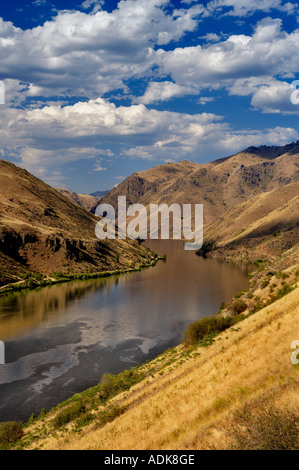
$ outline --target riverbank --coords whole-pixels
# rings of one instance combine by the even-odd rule
[[[291,343],[297,339],[294,326],[298,320],[299,289],[295,285],[293,291],[218,335],[206,345],[202,343],[188,348],[183,345],[173,348],[146,364],[115,376],[105,376],[101,384],[71,398],[47,413],[43,410],[38,418],[33,417],[22,428],[23,437],[11,448],[20,449],[82,450],[185,449],[221,449],[240,448],[241,436],[249,437],[246,443],[247,448],[255,446],[293,445],[294,424],[293,417],[298,415],[299,400],[297,391],[299,384],[298,367],[291,363]],[[275,420],[278,416],[285,427],[285,433],[275,440]],[[258,416],[263,416],[260,426],[260,444],[254,442]]]
[[[298,385],[297,369],[290,364],[291,343],[299,338],[294,337],[294,325],[298,319],[299,292],[297,286],[299,275],[298,264],[282,270],[275,270],[273,264],[261,259],[254,262],[255,272],[250,273],[250,285],[221,307],[218,317],[232,318],[219,333],[205,335],[194,344],[184,344],[166,351],[154,360],[114,376],[106,374],[100,384],[70,398],[48,412],[43,409],[37,418],[32,416],[28,423],[19,427],[24,436],[11,448],[38,449],[148,449],[185,449],[210,448],[216,439],[216,447],[232,448],[236,444],[227,423],[232,427],[238,426],[236,415],[247,416],[243,408],[247,406],[260,416],[265,408],[263,400],[276,407],[275,412],[280,413],[283,420],[297,406],[297,402],[289,400]],[[123,438],[121,431],[125,426],[133,440]],[[138,437],[137,428],[142,430],[142,439]],[[285,405],[287,399],[291,405],[291,411]],[[272,418],[270,410],[264,421]],[[178,417],[172,410],[178,410]],[[273,348],[273,358],[271,354],[271,344]],[[218,431],[222,437],[218,439]]]
[[[35,289],[68,282],[84,280],[107,278],[107,277],[116,276],[133,272],[137,272],[147,268],[153,267],[161,260],[166,260],[166,255],[160,256],[154,253],[149,263],[141,263],[137,266],[126,269],[119,269],[110,271],[77,273],[71,274],[55,273],[54,276],[49,276],[33,275],[26,280],[0,287],[0,296],[5,294],[14,293],[22,291],[30,291]]]

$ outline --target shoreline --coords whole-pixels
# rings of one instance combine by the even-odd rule
[[[70,397],[49,410],[42,409],[39,416],[32,415],[27,422],[20,423],[23,434],[20,440],[9,445],[5,450],[40,450],[52,440],[63,441],[69,436],[74,438],[86,435],[94,430],[100,432],[107,424],[112,423],[133,408],[145,400],[148,392],[153,386],[153,393],[158,393],[161,386],[164,382],[171,385],[175,375],[180,381],[188,371],[193,371],[195,366],[204,367],[205,359],[215,361],[215,355],[211,351],[216,350],[222,365],[222,355],[226,354],[231,342],[243,341],[245,329],[256,334],[261,328],[252,328],[258,318],[262,329],[267,328],[274,321],[279,322],[281,317],[280,312],[268,310],[270,317],[265,320],[264,315],[247,316],[225,330],[225,334],[221,333],[215,335],[207,341],[202,341],[195,345],[188,346],[182,342],[178,346],[170,348],[153,358],[132,368],[115,375],[105,374],[100,383]],[[216,408],[220,413],[222,409],[220,406]]]
[[[151,262],[140,264],[139,266],[123,269],[119,269],[111,271],[107,271],[88,273],[61,274],[61,277],[57,278],[46,276],[42,279],[38,280],[33,277],[28,280],[24,280],[13,284],[9,284],[0,288],[0,296],[11,294],[15,294],[26,290],[29,292],[39,288],[49,287],[60,284],[69,282],[90,280],[95,279],[93,280],[111,277],[129,273],[138,272],[144,269],[156,266],[159,261],[167,259],[165,255],[161,256],[156,254],[155,255]]]

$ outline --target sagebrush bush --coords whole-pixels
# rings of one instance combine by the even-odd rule
[[[0,447],[4,448],[11,444],[15,443],[17,441],[23,436],[22,424],[23,423],[14,421],[10,421],[10,422],[1,423],[0,426]]]
[[[119,416],[123,414],[125,412],[125,408],[117,405],[113,405],[111,406],[103,412],[101,413],[99,421],[100,424],[103,425],[113,421]]]
[[[143,377],[138,370],[133,369],[131,370],[126,370],[116,375],[105,374],[102,379],[101,386],[100,385],[99,395],[104,402],[113,397],[117,394],[123,391],[129,390],[132,386],[139,382]]]
[[[238,315],[245,311],[247,309],[247,305],[246,302],[241,299],[237,299],[239,300],[234,301],[230,307],[230,308],[234,315]]]
[[[183,340],[185,344],[190,345],[196,345],[201,341],[219,333],[220,333],[235,324],[235,320],[230,317],[226,318],[215,316],[210,317],[205,317],[201,319],[190,324],[184,334]]]
[[[81,416],[86,412],[86,408],[85,404],[81,401],[77,401],[71,405],[66,408],[65,408],[54,418],[53,423],[53,424],[55,428],[59,428],[69,423],[75,419],[80,417]]]

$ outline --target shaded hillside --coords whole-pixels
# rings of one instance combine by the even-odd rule
[[[146,206],[155,203],[204,204],[204,220],[206,225],[211,223],[239,204],[248,200],[256,195],[276,189],[299,180],[299,142],[282,147],[251,147],[233,156],[205,164],[198,164],[185,161],[159,166],[147,171],[135,173],[115,188],[104,197],[102,202],[109,203],[117,207],[117,196],[126,194],[128,204],[139,202]]]
[[[0,285],[19,281],[31,273],[39,273],[43,275],[49,275],[58,271],[64,273],[98,272],[104,270],[124,269],[141,262],[148,257],[148,251],[135,242],[114,240],[110,241],[98,241],[95,236],[95,228],[97,221],[94,215],[75,204],[52,188],[26,171],[0,159]]]
[[[96,197],[89,195],[82,194],[78,194],[74,192],[67,189],[61,188],[56,188],[56,190],[76,204],[88,211],[91,212],[95,213],[96,208],[99,203],[99,199]]]

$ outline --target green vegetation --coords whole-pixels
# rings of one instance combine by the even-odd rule
[[[105,410],[106,411],[101,412],[98,420],[98,425],[101,426],[113,421],[119,416],[123,414],[126,410],[126,408],[125,407],[121,407],[117,405],[113,405],[109,407]]]
[[[277,290],[276,294],[274,296],[273,301],[275,301],[281,298],[289,293],[293,290],[294,290],[294,287],[293,287],[288,284],[284,284],[281,288]]]
[[[238,315],[245,311],[247,309],[247,305],[245,301],[241,299],[238,299],[231,304],[230,308],[234,315]]]
[[[40,287],[45,287],[66,282],[97,279],[119,275],[132,272],[137,272],[143,269],[155,266],[159,260],[166,260],[166,255],[162,256],[154,255],[154,258],[149,262],[143,262],[136,266],[132,263],[130,268],[110,271],[96,272],[91,272],[68,274],[60,272],[55,272],[49,277],[44,277],[40,274],[28,273],[25,280],[20,283],[8,284],[5,289],[0,290],[0,295],[27,290],[33,290]]]
[[[230,317],[224,318],[216,315],[211,317],[205,317],[201,319],[190,324],[184,334],[183,341],[187,346],[191,346],[200,344],[202,346],[207,346],[213,342],[213,338],[222,332],[239,322],[243,317],[239,316],[235,317]]]
[[[59,413],[57,415],[54,419],[53,424],[55,428],[60,428],[86,413],[86,407],[84,403],[80,401],[78,401],[65,408]]]
[[[22,438],[23,434],[22,423],[14,421],[9,421],[11,422],[1,423],[0,426],[0,449],[3,450],[8,449],[10,445],[14,444],[15,443],[20,439]]]
[[[80,416],[84,419],[86,413],[90,412],[92,409],[96,409],[100,406],[104,406],[109,400],[118,394],[129,390],[134,385],[140,382],[145,377],[144,372],[140,371],[137,367],[130,370],[126,370],[116,375],[106,374],[103,377],[101,383],[79,394],[75,395],[68,400],[59,405],[50,412],[57,411],[62,408],[64,409],[57,415],[57,427],[71,421]]]

